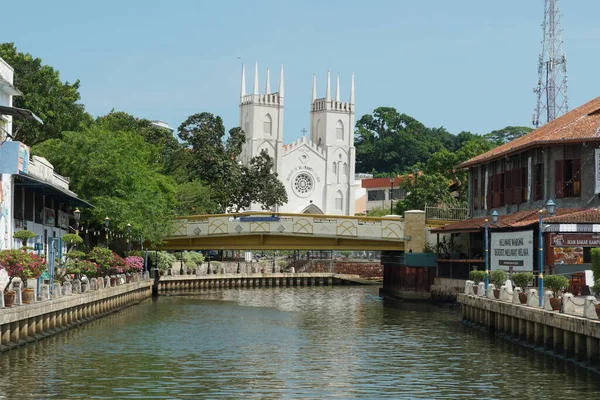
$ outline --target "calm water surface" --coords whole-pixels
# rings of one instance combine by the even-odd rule
[[[187,296],[161,297],[43,341],[0,355],[0,399],[151,399],[252,398],[269,399],[292,398],[497,399],[529,398],[556,399],[600,399],[600,377],[586,370],[490,336],[461,325],[458,308],[408,304],[384,305],[372,287],[226,289],[219,291],[207,291]]]

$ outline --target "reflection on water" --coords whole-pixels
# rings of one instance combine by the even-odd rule
[[[600,398],[600,385],[595,374],[561,361],[506,342],[462,325],[457,307],[410,304],[384,305],[372,287],[306,287],[298,288],[231,289],[217,291],[204,291],[190,296],[162,297],[56,336],[1,355],[0,399],[67,399],[88,398],[111,399],[135,398],[176,399],[214,398],[325,398],[464,399],[549,398]]]

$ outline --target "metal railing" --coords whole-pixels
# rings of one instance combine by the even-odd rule
[[[425,206],[426,219],[452,220],[456,220],[458,221],[467,219],[469,217],[468,212],[468,208],[457,208],[437,207]]]

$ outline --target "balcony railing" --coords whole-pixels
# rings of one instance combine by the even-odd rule
[[[426,219],[452,220],[460,221],[468,218],[468,208],[458,208],[436,207],[426,206],[425,209],[426,215]]]

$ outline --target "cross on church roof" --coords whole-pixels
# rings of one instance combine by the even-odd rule
[[[301,131],[303,135],[304,137],[307,131],[304,127]]]

